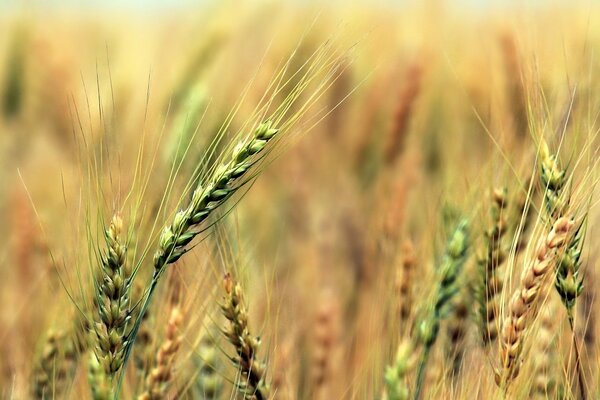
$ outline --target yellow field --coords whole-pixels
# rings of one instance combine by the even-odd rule
[[[600,357],[597,316],[600,271],[597,266],[600,85],[600,11],[593,2],[501,3],[431,1],[396,4],[383,2],[313,3],[284,1],[173,3],[76,5],[0,4],[0,222],[0,376],[0,397],[11,399],[487,399],[599,399]]]

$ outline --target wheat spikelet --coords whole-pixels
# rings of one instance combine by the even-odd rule
[[[248,400],[265,400],[270,398],[270,389],[266,379],[266,365],[256,358],[260,342],[259,338],[252,336],[248,326],[248,315],[241,286],[233,280],[230,274],[226,274],[223,280],[223,286],[225,290],[225,295],[221,309],[229,324],[224,331],[226,337],[235,348],[236,356],[231,358],[239,371],[239,378],[236,385],[238,392]]]
[[[533,362],[533,381],[530,393],[531,398],[546,399],[551,398],[555,398],[555,374],[557,370],[555,367],[557,363],[554,345],[554,334],[555,328],[554,319],[556,310],[550,299],[548,303],[545,304],[540,316],[540,327],[537,334],[532,354]]]
[[[569,203],[570,197],[564,189],[568,181],[566,171],[560,167],[556,156],[550,153],[547,143],[543,140],[540,147],[540,178],[543,185],[546,210],[549,215],[555,219],[564,215]]]
[[[444,257],[438,271],[438,284],[432,309],[428,313],[419,323],[417,329],[417,337],[420,343],[423,347],[423,352],[417,373],[417,380],[415,394],[415,399],[419,399],[421,392],[425,371],[429,356],[429,352],[437,339],[442,318],[446,315],[451,306],[451,302],[457,292],[457,280],[467,257],[469,247],[468,230],[468,224],[466,220],[460,221],[448,240],[445,252]]]
[[[563,303],[567,310],[568,315],[571,320],[574,317],[573,312],[577,299],[583,291],[583,278],[580,273],[582,248],[583,244],[583,225],[579,225],[575,233],[567,244],[565,252],[559,256],[557,267],[557,272],[555,284],[556,289]]]
[[[394,162],[403,151],[410,119],[413,112],[415,102],[419,95],[421,87],[421,83],[423,72],[422,66],[418,63],[414,63],[407,69],[405,77],[405,83],[400,93],[394,113],[392,122],[392,126],[388,135],[384,150],[383,158],[388,165],[393,164]]]
[[[520,140],[526,139],[528,132],[527,96],[523,87],[521,65],[514,36],[507,32],[500,37],[500,44],[504,59],[506,71],[508,99],[511,106],[511,115],[515,136]]]
[[[313,351],[311,363],[312,387],[314,398],[323,399],[327,399],[333,382],[335,358],[335,352],[339,339],[339,303],[331,290],[326,290],[321,294],[314,322]]]
[[[88,369],[88,380],[91,390],[92,400],[108,400],[112,399],[111,394],[111,389],[104,368],[100,364],[96,356],[92,353],[90,355]]]
[[[107,245],[106,253],[101,258],[102,275],[97,285],[96,299],[98,311],[98,319],[95,324],[96,342],[96,355],[100,364],[110,379],[120,369],[123,363],[126,340],[126,326],[130,317],[128,308],[129,304],[130,281],[125,266],[127,249],[123,239],[123,222],[120,216],[115,215],[105,233],[105,237]]]
[[[400,267],[397,272],[396,285],[399,301],[398,311],[401,335],[408,333],[413,310],[412,307],[414,302],[413,293],[413,277],[416,261],[414,249],[411,241],[406,241],[402,247],[403,258]]]
[[[50,331],[48,334],[40,354],[33,371],[32,396],[37,399],[55,398],[64,394],[77,363],[77,356],[75,347],[71,337],[65,331]]]
[[[154,367],[150,370],[146,378],[144,392],[138,396],[138,400],[153,400],[166,399],[168,387],[173,378],[173,370],[175,357],[180,347],[182,338],[179,332],[183,321],[183,315],[178,307],[174,307],[171,311],[167,325],[165,339],[158,350]]]
[[[581,358],[575,330],[574,307],[577,299],[583,291],[583,278],[580,274],[582,248],[583,244],[584,225],[582,221],[565,245],[565,251],[559,257],[557,261],[555,287],[566,309],[568,319],[572,334],[572,341],[575,352],[579,388],[582,398],[586,400],[586,392],[581,363]],[[540,156],[540,179],[545,188],[545,201],[547,214],[551,218],[563,215],[570,202],[571,198],[569,190],[564,190],[569,181],[566,170],[561,168],[556,155],[550,154],[546,141],[542,141]],[[587,218],[587,213],[583,218],[584,222]]]
[[[467,297],[465,293],[458,293],[456,303],[453,310],[452,315],[448,322],[447,330],[448,341],[447,356],[450,361],[450,368],[448,372],[453,379],[457,378],[460,372],[463,359],[465,352],[465,348],[468,325],[467,322],[469,315],[469,310],[467,306]]]
[[[414,369],[417,361],[417,357],[415,345],[411,340],[404,339],[398,347],[394,363],[386,368],[385,375],[385,382],[384,391],[382,397],[383,400],[408,400],[410,395],[407,379],[408,374]]]
[[[561,216],[554,224],[552,229],[540,242],[535,253],[535,259],[530,262],[523,271],[519,287],[514,293],[508,306],[508,315],[504,320],[500,335],[501,339],[500,356],[501,367],[496,370],[496,382],[506,391],[510,382],[515,379],[519,372],[520,366],[520,357],[526,330],[537,312],[544,284],[551,275],[555,254],[564,246],[573,225],[573,221]]]
[[[490,226],[484,233],[484,245],[478,257],[478,280],[475,286],[478,305],[479,319],[479,326],[484,346],[495,340],[498,333],[497,325],[500,308],[497,295],[502,289],[503,282],[498,270],[506,258],[502,240],[507,228],[506,216],[504,211],[507,205],[506,189],[495,189],[492,196],[493,202],[490,212],[492,221]]]
[[[290,336],[283,341],[283,343],[278,346],[274,355],[273,371],[273,378],[272,382],[273,390],[273,395],[279,398],[294,398],[294,386],[293,384],[297,378],[294,370],[293,369],[296,353],[297,345],[298,345],[295,334],[290,334]]]
[[[218,357],[218,347],[212,332],[208,332],[201,339],[198,349],[198,356],[200,360],[196,387],[201,398],[208,400],[215,400],[219,399],[223,390],[223,378],[217,370],[219,362]]]
[[[192,229],[207,219],[210,214],[238,190],[239,186],[235,186],[252,166],[252,157],[260,153],[271,139],[280,131],[272,126],[272,122],[266,122],[259,125],[251,138],[240,141],[234,150],[230,160],[219,165],[207,183],[203,186],[199,186],[192,194],[191,201],[188,207],[176,214],[172,223],[164,228],[159,239],[159,247],[154,256],[155,277],[159,276],[166,265],[176,262],[187,250],[187,245],[200,233]]]

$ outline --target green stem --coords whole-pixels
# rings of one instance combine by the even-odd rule
[[[574,328],[574,320],[572,308],[568,308],[567,311],[569,324],[571,329],[573,346],[575,351],[575,359],[577,373],[578,377],[578,381],[581,397],[582,400],[587,400],[587,398],[582,367],[581,364],[581,360],[579,348]]]
[[[114,400],[118,400],[123,381],[126,374],[126,369],[128,361],[132,352],[136,337],[143,320],[143,317],[149,307],[152,296],[157,286],[160,277],[164,269],[155,269],[149,289],[141,308],[139,312],[134,325],[128,337],[128,343],[125,350],[124,358],[118,382],[114,394]]]
[[[416,385],[415,391],[414,400],[420,400],[425,372],[425,368],[428,361],[429,354],[430,352],[431,346],[426,346],[424,349],[423,354],[420,361],[419,367],[417,372]]]

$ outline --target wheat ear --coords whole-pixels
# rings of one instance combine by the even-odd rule
[[[507,196],[506,189],[494,189],[492,197],[493,202],[490,211],[492,221],[490,226],[484,233],[484,245],[478,257],[477,263],[478,267],[478,280],[474,287],[478,304],[479,318],[479,326],[484,346],[495,340],[498,334],[497,322],[500,309],[497,295],[502,290],[503,282],[498,270],[506,258],[506,253],[502,241],[507,229],[505,211],[507,204]]]
[[[187,208],[176,213],[172,223],[164,228],[159,239],[159,247],[154,256],[155,275],[160,274],[166,265],[174,263],[187,251],[186,247],[200,232],[193,229],[207,219],[209,215],[227,199],[236,192],[239,186],[235,186],[252,166],[252,157],[262,151],[266,145],[280,130],[272,127],[272,122],[266,122],[259,125],[251,139],[243,140],[235,147],[230,160],[219,165],[204,188],[201,184],[192,194],[191,201]]]
[[[408,239],[402,246],[403,257],[400,266],[397,271],[396,282],[396,290],[398,294],[399,303],[398,308],[398,315],[401,335],[407,334],[409,331],[409,325],[413,310],[414,297],[413,295],[414,275],[416,263],[416,257],[412,242]]]
[[[562,216],[555,222],[551,231],[540,241],[535,254],[535,259],[527,265],[522,274],[520,284],[510,301],[508,308],[508,315],[504,320],[501,332],[501,338],[500,355],[501,365],[495,374],[497,384],[506,392],[511,381],[515,379],[520,369],[520,357],[526,330],[537,313],[542,290],[547,278],[551,276],[554,256],[564,244],[567,239],[573,225],[573,221]]]
[[[90,387],[93,400],[111,400],[111,390],[104,368],[100,364],[95,354],[91,353],[88,366],[88,380]]]
[[[123,222],[120,216],[115,215],[105,233],[105,238],[107,247],[106,252],[101,258],[101,279],[96,286],[97,320],[95,324],[95,332],[97,337],[95,355],[110,381],[123,365],[125,344],[127,340],[126,335],[126,327],[130,318],[129,305],[130,280],[125,268],[126,256],[126,247],[123,236]]]
[[[279,129],[273,127],[271,120],[260,124],[251,137],[241,140],[234,149],[229,160],[219,164],[209,178],[204,186],[200,185],[193,191],[190,202],[186,208],[177,212],[172,222],[163,228],[159,238],[158,248],[153,259],[154,270],[150,284],[140,308],[139,314],[129,335],[125,353],[124,364],[128,360],[139,329],[141,324],[141,319],[145,314],[160,279],[167,265],[174,263],[188,251],[187,247],[191,242],[201,231],[196,229],[203,222],[245,183],[241,180],[257,161],[257,157],[264,149],[268,142],[278,134]],[[123,382],[121,378],[119,385]]]
[[[224,315],[228,322],[228,326],[224,330],[225,335],[230,343],[234,346],[237,355],[231,359],[238,369],[240,376],[236,385],[239,393],[247,400],[265,400],[270,398],[270,390],[266,378],[266,365],[257,359],[257,352],[260,345],[259,338],[252,336],[248,326],[248,315],[241,286],[233,280],[230,274],[226,274],[223,280],[225,295],[221,308]]]
[[[583,399],[587,398],[581,363],[581,358],[575,330],[574,314],[573,310],[577,299],[583,290],[583,278],[579,272],[581,264],[581,251],[583,244],[583,223],[578,226],[575,234],[571,235],[565,246],[566,250],[560,255],[557,263],[555,287],[566,309],[572,336],[573,346],[575,351],[576,365],[580,392]],[[566,170],[560,167],[557,156],[550,153],[546,142],[542,142],[540,154],[540,179],[545,188],[545,201],[547,213],[551,218],[564,213],[569,204],[570,198],[570,193],[564,190],[568,182]]]
[[[178,307],[174,307],[171,311],[167,325],[165,339],[156,354],[156,362],[154,366],[150,371],[146,379],[144,392],[138,398],[138,400],[158,400],[167,398],[167,391],[173,377],[173,366],[177,352],[181,345],[182,338],[179,332],[183,321],[182,313]]]
[[[408,400],[410,393],[407,381],[407,375],[414,369],[417,360],[415,343],[405,338],[399,345],[394,363],[386,368],[385,375],[385,383],[383,395],[383,400]]]
[[[201,398],[208,400],[215,400],[219,399],[223,390],[223,378],[219,373],[217,369],[219,363],[218,354],[219,349],[211,332],[207,332],[201,339],[198,349],[198,354],[200,361],[197,382],[197,389]]]
[[[48,334],[41,352],[33,371],[32,397],[36,399],[41,399],[54,398],[63,395],[69,383],[69,379],[75,369],[77,361],[77,355],[74,341],[65,331],[50,331]]]
[[[442,263],[438,271],[438,284],[433,308],[425,318],[419,323],[418,328],[417,336],[420,343],[423,347],[423,353],[418,367],[415,394],[414,399],[420,399],[424,375],[429,356],[430,351],[438,336],[441,321],[448,312],[451,301],[458,291],[457,286],[457,279],[465,262],[469,246],[468,233],[468,224],[466,220],[461,220],[449,238]]]
[[[544,309],[540,313],[540,327],[536,337],[535,348],[533,358],[533,373],[532,386],[530,390],[530,397],[538,399],[551,399],[556,397],[555,390],[555,377],[556,369],[555,367],[557,363],[554,345],[555,319],[555,314],[556,310],[551,299],[545,305]]]

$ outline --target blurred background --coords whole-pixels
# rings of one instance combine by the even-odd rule
[[[185,337],[168,398],[208,398],[201,382],[199,342],[219,326],[220,281],[224,271],[234,271],[245,290],[253,332],[262,338],[261,356],[268,361],[269,376],[278,398],[381,398],[385,372],[410,324],[429,302],[446,239],[459,215],[471,221],[472,259],[467,263],[460,301],[472,313],[469,283],[489,215],[489,196],[495,187],[506,187],[510,206],[522,204],[536,172],[536,152],[542,135],[579,180],[576,188],[592,186],[597,175],[598,51],[600,44],[600,15],[596,2],[548,1],[511,2],[471,0],[319,2],[305,1],[185,1],[59,2],[0,0],[0,238],[0,393],[7,398],[27,398],[38,383],[34,378],[50,332],[69,331],[76,317],[92,309],[93,252],[103,246],[93,242],[101,223],[106,225],[116,210],[123,214],[138,255],[155,241],[157,229],[167,221],[222,126],[226,126],[220,151],[253,121],[266,95],[274,103],[282,102],[290,92],[273,93],[272,86],[281,75],[293,82],[321,50],[336,58],[335,78],[312,100],[310,88],[299,96],[299,104],[311,104],[277,147],[250,189],[207,238],[172,268],[148,324],[160,343],[169,310],[166,300],[175,292],[185,311]],[[452,323],[442,325],[444,343],[434,352],[427,378],[427,398],[489,398],[496,388],[490,362],[497,354],[480,348],[476,328],[463,314],[459,344],[452,341]],[[589,241],[584,250],[588,279],[577,333],[586,346],[584,369],[590,392],[599,395],[594,315],[596,203],[583,188],[578,202],[589,204]],[[77,360],[64,387],[57,386],[45,398],[89,398],[86,361]],[[553,332],[557,382],[571,382],[573,374],[566,326],[557,324]],[[231,351],[219,338],[217,375],[223,379],[222,399],[232,397],[235,376],[226,360]],[[143,379],[130,374],[123,389],[124,398],[134,398]],[[143,287],[153,272],[143,260],[138,283]],[[534,381],[524,378],[518,398],[529,398]],[[401,272],[409,257],[416,265],[409,278]],[[510,278],[506,291],[518,284]]]

